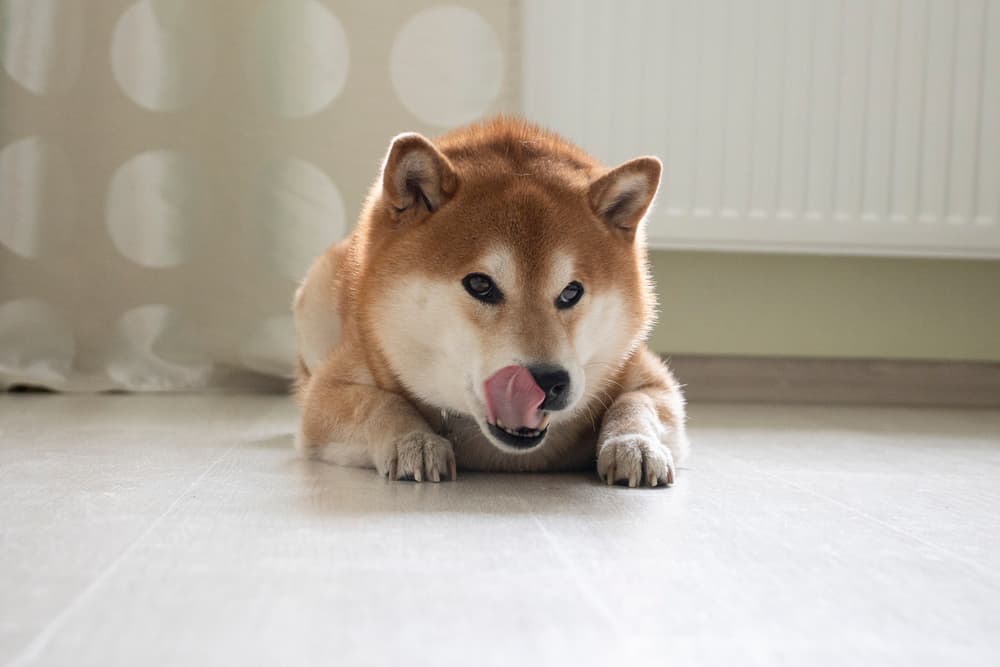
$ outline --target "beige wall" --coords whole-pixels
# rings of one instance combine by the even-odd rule
[[[657,352],[676,354],[742,355],[1000,361],[1000,262],[717,253],[659,251],[650,255],[661,303],[661,317],[650,341]]]

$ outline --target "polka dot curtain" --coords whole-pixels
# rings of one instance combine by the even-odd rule
[[[32,385],[62,390],[165,390],[268,385],[291,374],[294,351],[289,305],[294,288],[313,256],[349,230],[392,135],[409,129],[433,134],[485,115],[517,109],[513,3],[484,1],[459,3],[293,0],[0,0],[0,386]]]

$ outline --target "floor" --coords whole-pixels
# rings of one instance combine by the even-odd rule
[[[281,397],[24,396],[0,396],[0,665],[377,665],[613,665],[629,663],[721,665],[996,665],[1000,651],[1000,411],[693,405],[691,428],[694,454],[671,489],[607,488],[590,475],[461,475],[458,482],[437,485],[382,481],[369,471],[298,461],[290,445],[296,409]]]

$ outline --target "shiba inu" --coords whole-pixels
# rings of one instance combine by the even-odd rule
[[[391,480],[437,481],[456,478],[456,468],[497,471],[556,471],[594,466],[602,480],[632,486],[673,484],[677,464],[688,450],[682,389],[665,365],[643,342],[655,318],[655,296],[647,268],[643,220],[658,188],[662,164],[654,157],[640,157],[609,169],[560,137],[519,119],[498,118],[451,132],[433,141],[413,133],[394,138],[353,233],[314,260],[292,303],[299,349],[300,451],[314,457],[324,452],[338,464],[372,467]]]

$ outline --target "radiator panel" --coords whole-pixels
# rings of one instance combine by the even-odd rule
[[[556,129],[611,164],[645,153],[661,156],[665,165],[663,187],[647,225],[653,247],[1000,258],[1000,0],[628,0],[612,3],[582,3],[569,0],[528,0],[524,5],[523,103],[527,116]]]

